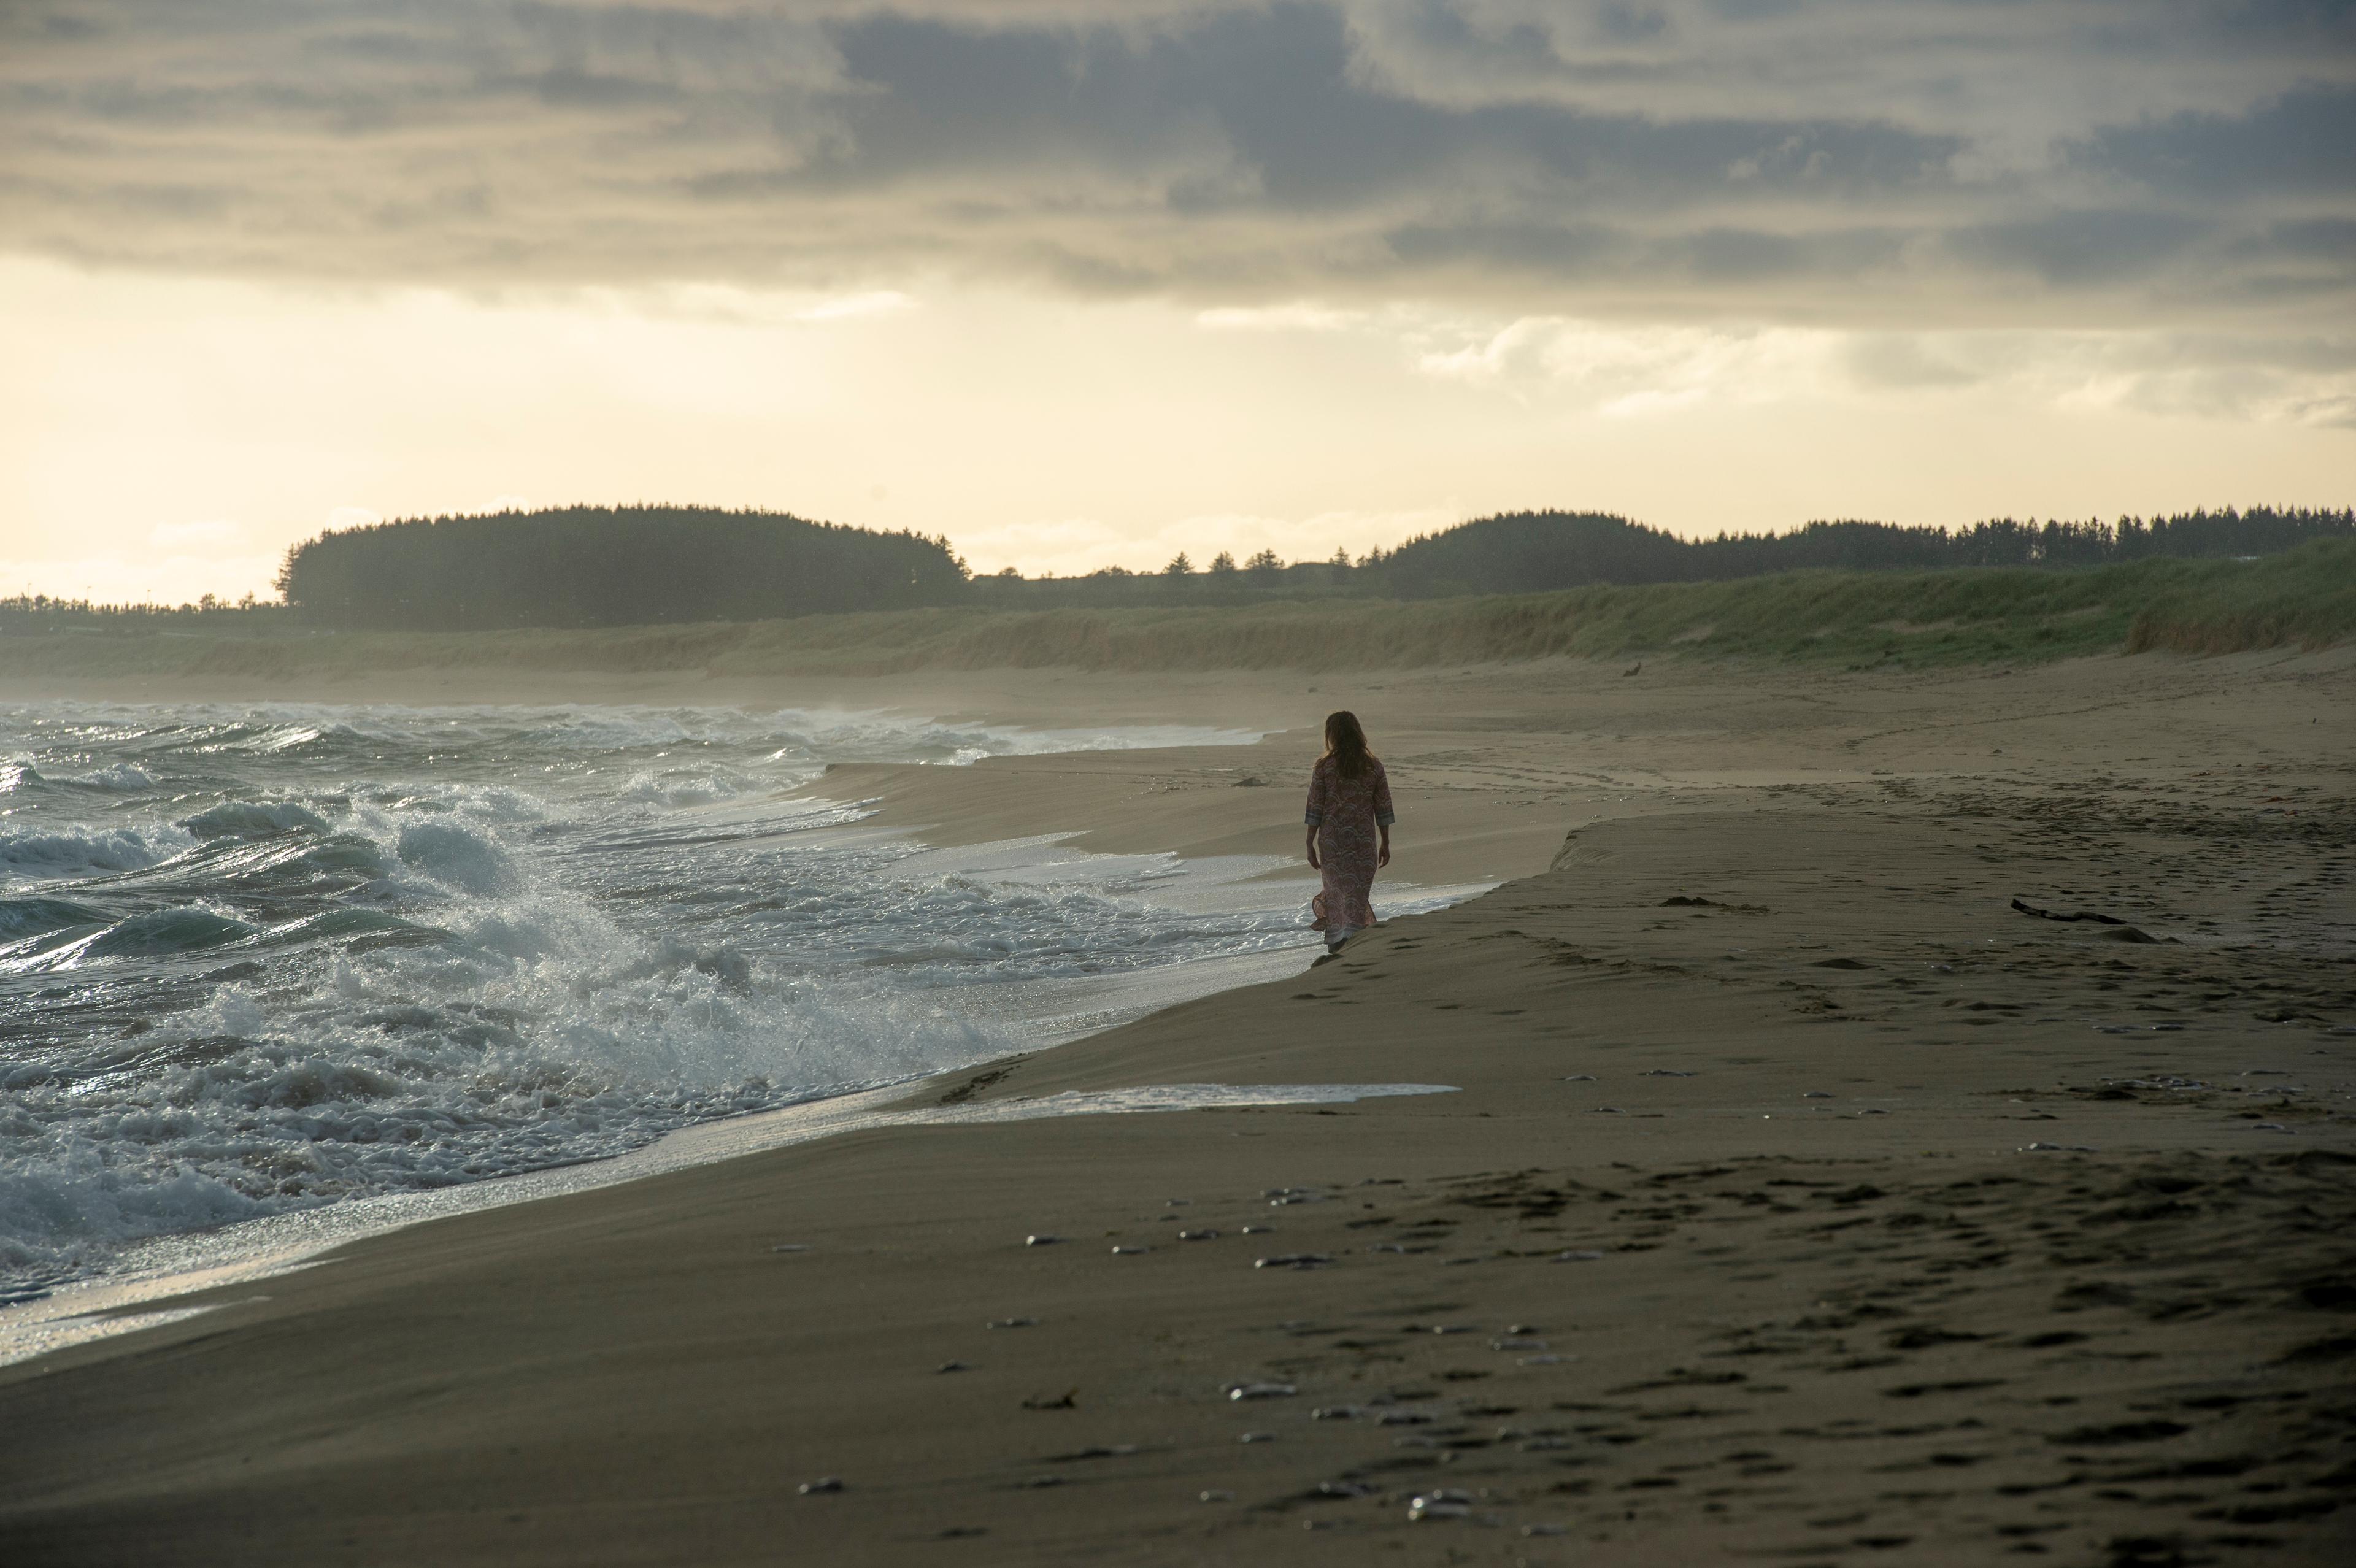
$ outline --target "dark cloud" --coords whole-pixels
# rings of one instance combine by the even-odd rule
[[[2049,285],[2074,289],[2147,276],[2168,267],[2213,229],[2201,219],[2162,211],[2112,209],[2062,212],[2039,218],[1961,228],[1948,237],[1948,243],[1965,261],[2025,271]]]
[[[2356,269],[2356,218],[2281,222],[2270,227],[2258,249],[2262,254],[2270,251],[2284,257],[2308,258],[2339,262],[2344,269]]]
[[[1598,224],[1524,225],[1400,228],[1385,236],[1389,257],[1410,272],[1507,272],[1526,283],[1541,284],[1549,279],[1601,280],[1643,277],[1657,288],[1670,284],[1744,285],[1796,279],[1848,285],[1895,273],[1904,264],[1905,234],[1869,228],[1796,234],[1719,226],[1661,237]]]
[[[2207,113],[2179,113],[2126,126],[2106,127],[2070,148],[2070,157],[2081,168],[2118,176],[2161,193],[2223,200],[2276,193],[2356,193],[2356,87],[2310,86],[2290,92],[2235,117]]]
[[[1960,143],[1886,125],[1810,121],[1649,120],[1633,115],[1593,115],[1554,105],[1436,106],[1369,87],[1358,79],[1344,16],[1331,9],[1301,5],[1214,17],[1191,29],[1138,39],[1117,32],[986,31],[894,16],[845,26],[836,32],[848,76],[840,106],[850,136],[808,176],[837,184],[898,180],[966,170],[990,175],[1042,166],[1096,167],[1116,175],[1183,161],[1189,149],[1219,149],[1232,172],[1233,204],[1267,211],[1308,213],[1443,197],[1448,191],[1508,189],[1527,204],[1604,195],[1620,206],[1669,208],[1790,197],[1826,202],[1862,198],[1937,181]]]
[[[586,4],[335,0],[63,0],[0,11],[0,219],[16,250],[157,268],[487,284],[687,279],[841,283],[942,271],[1243,302],[1318,294],[1452,296],[1534,308],[1968,321],[2263,310],[2286,298],[2343,313],[2355,288],[2344,251],[2356,192],[2356,6],[2319,3],[1922,0],[1639,0],[1578,7],[1546,0],[940,0]]]

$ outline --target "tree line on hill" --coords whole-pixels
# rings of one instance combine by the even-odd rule
[[[277,580],[284,605],[101,606],[32,596],[0,601],[0,631],[200,626],[291,634],[305,629],[441,630],[591,626],[777,618],[817,613],[961,605],[988,608],[1242,603],[1337,596],[1404,599],[1543,592],[1584,586],[1721,580],[1790,571],[2086,566],[2158,557],[2210,558],[2271,555],[2314,538],[2356,536],[2356,510],[2257,508],[2088,521],[1990,519],[1956,531],[1864,521],[1814,522],[1785,535],[1729,534],[1692,541],[1608,513],[1523,512],[1477,519],[1364,555],[1288,564],[1266,549],[1239,563],[1224,551],[1200,569],[1183,552],[1160,572],[1111,568],[1076,577],[973,576],[945,538],[875,531],[750,510],[646,505],[398,520],[324,533],[291,549]]]
[[[1336,594],[1407,599],[1553,591],[1591,585],[1726,580],[1790,571],[2088,566],[2156,557],[2219,558],[2276,554],[2312,538],[2356,536],[2356,510],[2254,508],[2101,521],[1989,519],[1957,531],[1865,521],[1818,521],[1785,534],[1730,534],[1691,540],[1611,514],[1533,512],[1497,515],[1408,540],[1393,550],[1286,565],[1266,550],[1239,566],[1224,553],[1200,572],[1183,553],[1160,572],[1141,573],[1113,568],[1076,578],[984,577],[974,583],[976,600],[998,606],[1223,603]]]
[[[824,612],[897,609],[957,603],[964,597],[969,572],[946,540],[908,532],[884,533],[765,512],[662,506],[577,507],[532,512],[391,521],[326,533],[290,550],[277,581],[284,602],[327,625],[391,629],[441,629],[634,624],[763,619]]]
[[[1505,515],[1408,541],[1373,565],[1394,597],[1417,597],[1460,592],[1533,592],[1603,583],[1712,581],[1806,569],[1854,570],[2088,566],[2157,557],[2214,558],[2278,553],[2311,538],[2356,535],[2356,511],[2257,508],[2102,521],[1988,519],[1956,531],[1858,520],[1817,521],[1783,535],[1729,534],[1691,541],[1610,515],[1532,513]]]

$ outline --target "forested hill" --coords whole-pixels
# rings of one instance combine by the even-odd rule
[[[1730,535],[1690,540],[1604,514],[1523,513],[1496,516],[1414,539],[1352,569],[1366,591],[1401,598],[1440,597],[1470,592],[1530,592],[1591,585],[1726,580],[1801,569],[1854,570],[2009,566],[2091,566],[2158,558],[2211,559],[2276,554],[2308,539],[2356,535],[2356,512],[2258,508],[2102,522],[1987,520],[1956,531],[1862,521],[1815,522],[1782,535]]]
[[[821,612],[896,609],[958,603],[966,592],[966,571],[945,539],[816,523],[781,514],[674,507],[575,507],[531,512],[394,521],[327,533],[291,550],[278,581],[287,603],[313,623],[342,626],[417,630],[592,626],[769,619]]]
[[[280,577],[292,625],[420,630],[573,627],[776,619],[809,613],[962,605],[991,609],[1237,604],[1337,597],[1409,600],[1744,578],[1802,569],[1914,571],[1962,567],[2092,567],[2153,559],[2271,556],[2310,539],[2356,536],[2356,511],[2255,508],[2103,521],[1985,521],[1959,530],[1856,521],[1815,522],[1792,532],[1687,539],[1612,515],[1551,511],[1484,517],[1361,557],[1287,564],[1265,549],[1239,567],[1223,553],[1201,571],[1182,557],[1159,573],[1110,569],[1083,576],[1025,578],[1012,572],[971,581],[947,539],[810,522],[781,514],[680,507],[578,507],[537,512],[398,521],[326,534],[294,549]],[[0,605],[0,632],[20,620],[48,626],[75,607],[30,602]]]
[[[1022,578],[1010,571],[973,581],[971,602],[992,609],[1248,603],[1334,596],[1415,600],[1480,594],[1541,592],[1591,586],[1723,581],[1798,570],[1919,570],[1971,567],[2085,568],[2155,559],[2217,559],[2276,555],[2310,539],[2356,537],[2356,510],[2253,508],[2102,521],[1987,520],[1958,530],[1859,521],[1815,522],[1785,534],[1729,534],[1691,540],[1612,514],[1553,512],[1505,514],[1473,520],[1358,558],[1285,563],[1265,549],[1240,566],[1222,553],[1204,571],[1183,555],[1157,573],[1109,568],[1081,577]]]

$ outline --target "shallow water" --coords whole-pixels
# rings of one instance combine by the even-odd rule
[[[1070,1116],[1165,1113],[1216,1106],[1326,1104],[1394,1096],[1454,1093],[1451,1084],[1408,1083],[1269,1084],[1179,1083],[951,1104],[901,1106],[905,1087],[885,1087],[685,1128],[616,1158],[529,1173],[507,1179],[292,1211],[190,1237],[156,1237],[128,1250],[126,1265],[111,1275],[0,1309],[0,1366],[214,1309],[220,1305],[146,1307],[196,1291],[254,1282],[316,1264],[328,1250],[419,1222],[578,1192],[693,1166],[849,1133],[913,1125],[999,1124]],[[810,1253],[807,1243],[776,1244],[778,1253]]]
[[[1181,728],[1028,732],[879,713],[585,708],[474,709],[46,705],[0,709],[0,1299],[21,1298],[104,1272],[131,1243],[265,1215],[560,1166],[638,1148],[681,1125],[796,1103],[986,1058],[1109,1019],[1179,966],[1210,973],[1309,944],[1297,890],[1253,884],[1156,856],[1089,857],[1035,840],[990,852],[934,851],[855,826],[861,805],[790,796],[834,761],[890,760],[957,765],[1011,752],[1256,741],[1257,733]]]

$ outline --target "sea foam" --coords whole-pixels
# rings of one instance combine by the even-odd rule
[[[970,1005],[991,988],[1070,985],[1302,945],[1291,895],[1169,902],[1167,857],[1091,858],[1037,841],[1021,857],[956,859],[848,827],[862,807],[793,795],[834,761],[890,760],[956,765],[1006,752],[1254,741],[1256,732],[1165,728],[1043,732],[873,711],[48,705],[0,710],[0,754],[16,756],[0,861],[0,1290],[28,1294],[99,1273],[140,1239],[565,1165],[642,1147],[674,1129],[998,1056],[1032,1040],[1024,1012]]]

